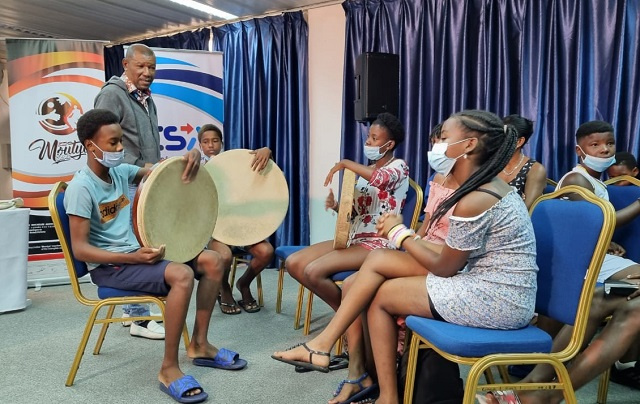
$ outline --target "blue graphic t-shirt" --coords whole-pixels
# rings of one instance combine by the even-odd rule
[[[65,193],[64,203],[67,214],[82,217],[90,220],[89,244],[107,251],[116,252],[128,252],[138,249],[139,245],[132,230],[130,221],[132,204],[128,197],[129,184],[133,182],[140,167],[128,164],[122,164],[109,170],[112,183],[106,183],[101,179],[87,166],[76,172]],[[90,270],[98,266],[98,264],[87,263]]]

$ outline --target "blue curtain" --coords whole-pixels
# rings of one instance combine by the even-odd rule
[[[230,149],[242,148],[255,149],[267,146],[272,150],[274,159],[283,171],[289,185],[290,201],[288,213],[282,225],[275,234],[274,245],[305,245],[309,243],[308,186],[309,171],[308,166],[309,124],[308,97],[308,28],[301,11],[275,16],[238,22],[214,28],[214,50],[224,52],[224,89],[225,99],[224,126],[225,148]]]
[[[142,43],[150,47],[197,50],[208,50],[211,31],[210,27],[194,31],[182,32],[174,35],[152,38],[126,44],[125,45],[129,45],[135,43]],[[108,80],[114,75],[119,76],[123,73],[122,59],[124,58],[124,45],[116,45],[104,48],[105,72],[105,79]]]
[[[400,100],[399,117],[406,127],[407,138],[395,154],[407,160],[413,179],[424,186],[430,172],[426,156],[430,128],[457,111],[472,108],[485,109],[502,116],[516,112],[535,121],[535,132],[524,151],[546,166],[549,178],[557,179],[576,165],[574,132],[581,123],[594,119],[610,121],[616,130],[617,149],[629,151],[637,155],[640,148],[639,133],[640,75],[636,69],[640,39],[638,1],[512,0],[347,0],[342,4],[346,14],[346,37],[344,79],[342,156],[363,162],[362,145],[368,126],[354,121],[353,101],[355,97],[354,65],[356,57],[362,52],[388,52],[400,55]]]

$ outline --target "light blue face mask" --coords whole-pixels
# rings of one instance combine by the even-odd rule
[[[446,151],[449,146],[459,143],[469,139],[463,139],[453,143],[445,143],[443,142],[434,144],[431,151],[428,152],[428,161],[432,169],[438,173],[446,177],[448,175],[455,164],[458,158],[459,158],[466,154],[464,153],[455,158],[450,157],[446,156]]]
[[[102,159],[98,158],[93,151],[94,157],[99,163],[108,168],[118,167],[123,161],[124,159],[124,150],[117,152],[110,152],[104,151],[99,147],[92,141],[90,142],[103,153]]]
[[[589,168],[599,173],[606,171],[609,167],[615,163],[615,155],[608,158],[604,158],[592,156],[585,153],[583,149],[579,146],[577,147],[581,150],[585,157],[581,157],[583,164]]]
[[[381,146],[369,146],[365,145],[364,148],[364,153],[367,158],[372,161],[376,161],[382,158],[388,150],[385,151],[385,153],[380,153],[380,149],[388,144],[391,141],[388,141],[388,142]]]

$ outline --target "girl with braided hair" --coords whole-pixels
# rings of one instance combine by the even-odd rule
[[[429,154],[429,162],[440,174],[454,176],[460,187],[436,209],[431,220],[433,224],[453,207],[446,243],[440,254],[429,249],[403,225],[400,216],[388,215],[378,223],[379,234],[385,236],[397,247],[406,251],[376,250],[369,254],[336,314],[325,329],[313,340],[287,351],[273,353],[273,358],[290,364],[307,365],[318,370],[325,369],[329,362],[328,351],[355,318],[368,308],[366,322],[370,334],[380,393],[377,403],[397,403],[396,354],[397,335],[395,315],[416,315],[468,326],[502,329],[517,329],[529,324],[534,312],[537,268],[534,233],[528,213],[521,197],[506,183],[497,177],[510,159],[516,146],[516,133],[513,127],[503,124],[499,117],[489,112],[470,110],[452,115],[443,125],[441,139]],[[375,382],[367,376],[351,389],[366,388]]]

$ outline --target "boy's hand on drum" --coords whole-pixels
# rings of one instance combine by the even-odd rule
[[[162,245],[158,248],[142,247],[133,254],[136,255],[137,263],[142,264],[154,264],[164,258],[165,250],[165,245]]]
[[[402,216],[386,213],[379,218],[376,227],[378,231],[378,235],[382,237],[386,237],[390,229],[399,224],[403,223]]]
[[[324,185],[325,187],[331,184],[333,176],[336,172],[344,168],[345,168],[345,166],[343,162],[344,160],[337,162],[331,169],[328,174],[325,180]]]
[[[190,183],[194,179],[199,169],[201,159],[201,155],[198,149],[194,148],[188,152],[182,158],[187,161],[185,169],[182,176],[182,181],[185,183]]]
[[[267,147],[263,147],[263,148],[249,152],[255,156],[251,164],[252,171],[262,171],[266,166],[271,156],[271,150]]]
[[[329,209],[333,210],[337,210],[338,204],[333,193],[332,189],[330,187],[329,192],[329,193],[325,201],[325,211],[329,210]]]

